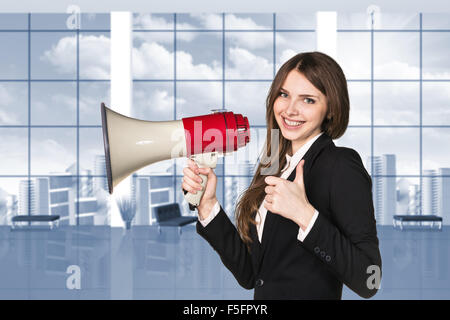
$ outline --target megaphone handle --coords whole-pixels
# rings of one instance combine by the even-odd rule
[[[207,181],[208,180],[207,176],[203,174],[199,174],[202,180],[201,184],[203,188],[202,190],[197,190],[197,192],[195,194],[188,192],[185,193],[185,198],[188,203],[189,203],[191,210],[193,210],[191,206],[195,207],[194,208],[198,206],[200,202],[203,195],[204,191],[206,187]]]
[[[199,174],[202,180],[201,184],[203,188],[202,190],[197,190],[196,194],[190,193],[185,190],[185,198],[189,205],[190,210],[195,210],[196,207],[198,207],[206,187],[208,179],[206,175],[202,174]],[[191,156],[191,159],[195,161],[197,165],[201,168],[207,167],[214,168],[216,167],[218,156],[217,152],[198,154]]]

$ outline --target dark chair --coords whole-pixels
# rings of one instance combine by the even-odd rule
[[[197,217],[187,216],[182,216],[181,213],[180,208],[178,203],[171,203],[171,204],[160,206],[155,208],[154,210],[157,222],[158,222],[158,231],[161,232],[160,226],[164,226],[173,227],[178,227],[179,233],[181,233],[181,227],[186,225],[197,221]]]

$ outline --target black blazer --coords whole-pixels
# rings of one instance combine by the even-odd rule
[[[304,183],[308,200],[320,212],[317,219],[303,242],[297,239],[299,227],[294,222],[279,215],[267,212],[261,245],[258,240],[256,227],[251,224],[250,231],[252,242],[249,251],[240,237],[239,233],[222,208],[216,217],[205,228],[197,221],[196,230],[217,252],[225,266],[230,270],[241,286],[247,289],[255,288],[254,299],[341,299],[343,283],[361,297],[369,298],[375,294],[377,289],[368,289],[367,281],[372,272],[368,273],[367,268],[371,265],[378,265],[381,271],[381,258],[379,250],[372,196],[372,183],[371,178],[365,169],[358,153],[354,149],[343,147],[336,147],[333,140],[324,132],[311,146],[304,156]],[[296,174],[295,168],[287,179],[292,182]]]

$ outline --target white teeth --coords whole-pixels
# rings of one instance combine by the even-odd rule
[[[285,123],[290,126],[297,126],[303,123],[304,122],[291,121],[284,118]]]

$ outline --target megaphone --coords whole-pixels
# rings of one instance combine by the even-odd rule
[[[107,177],[109,193],[112,194],[115,187],[124,179],[141,168],[159,161],[182,157],[188,157],[196,162],[199,167],[216,167],[218,157],[227,155],[246,145],[250,142],[250,134],[248,118],[242,115],[228,112],[224,109],[214,110],[211,114],[184,118],[172,121],[146,121],[125,116],[112,110],[101,103],[102,126]],[[185,196],[191,210],[198,206],[204,191],[207,181],[207,176],[201,174],[203,190],[199,191],[195,194],[185,192]]]

